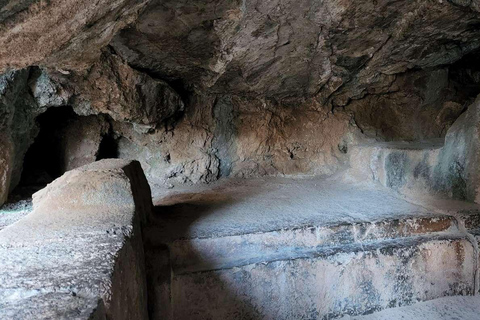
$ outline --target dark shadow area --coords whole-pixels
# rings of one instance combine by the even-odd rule
[[[480,51],[476,50],[466,55],[454,63],[433,67],[419,68],[412,68],[402,73],[398,73],[387,92],[368,92],[359,99],[353,99],[344,109],[353,112],[356,124],[362,130],[364,134],[379,141],[418,141],[441,138],[445,136],[452,125],[473,102],[480,92]]]
[[[108,135],[104,136],[100,144],[98,153],[96,161],[97,160],[107,159],[114,158],[118,158],[118,143],[116,139],[111,135]]]
[[[460,100],[464,101],[467,105],[473,102],[474,100],[480,92],[480,49],[466,55],[461,59],[453,64],[449,68],[449,78],[453,83]]]
[[[76,116],[71,107],[64,107],[60,108],[51,108],[36,118],[39,129],[39,134],[25,155],[21,181],[13,193],[28,196],[41,189],[64,173],[62,150],[60,143],[61,139],[60,129],[67,123]]]
[[[108,120],[102,116],[78,116],[71,107],[59,107],[51,108],[36,118],[39,133],[25,155],[22,174],[20,182],[14,193],[23,193],[28,197],[68,171],[98,160],[118,157],[118,144],[111,132]]]
[[[259,190],[251,190],[243,193],[238,197],[234,196],[236,190],[232,189],[227,192],[222,192],[222,184],[210,190],[173,193],[161,199],[157,199],[151,225],[144,231],[148,300],[148,308],[150,320],[175,319],[175,295],[182,294],[171,290],[175,285],[175,278],[171,263],[172,258],[167,243],[180,239],[187,239],[192,237],[190,229],[198,220],[204,219],[218,211],[239,203],[249,198],[259,194]],[[224,313],[231,315],[240,312],[237,319],[255,320],[265,318],[246,296],[241,296],[222,279],[220,273],[213,271],[209,271],[208,281],[218,287],[217,297],[224,301],[228,301],[228,305],[224,305]],[[215,270],[214,264],[199,253],[194,259],[202,262],[203,268]],[[221,319],[220,315],[211,317],[213,319]],[[190,247],[190,252],[195,252],[195,248]],[[209,308],[208,304],[204,306],[204,310]]]

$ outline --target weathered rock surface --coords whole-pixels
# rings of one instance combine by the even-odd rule
[[[171,188],[179,184],[215,181],[222,177],[295,176],[306,175],[330,176],[350,166],[348,179],[374,180],[405,195],[436,195],[479,203],[479,100],[466,110],[480,90],[480,2],[476,0],[427,1],[279,0],[127,0],[73,1],[5,0],[0,6],[0,137],[0,206],[20,180],[26,152],[33,142],[55,145],[53,166],[60,173],[74,168],[35,196],[35,211],[0,231],[0,259],[5,262],[0,271],[0,318],[30,318],[40,312],[44,318],[147,319],[141,224],[148,219],[148,271],[152,318],[329,318],[347,314],[355,315],[449,295],[478,293],[478,245],[471,233],[480,223],[457,214],[475,214],[467,204],[441,202],[442,207],[410,204],[388,189],[367,189],[337,181],[302,181],[302,186],[263,185],[252,192],[247,185],[233,184],[234,192],[178,195],[177,201],[161,218],[149,216],[151,209],[149,182]],[[146,179],[138,162],[112,161],[77,167],[108,156],[139,160],[146,172]],[[52,136],[41,142],[45,127],[39,115],[51,116]],[[55,118],[47,108],[76,112],[66,118]],[[378,140],[416,140],[415,146],[403,142],[379,144]],[[425,143],[421,140],[445,138],[445,143]]]
[[[121,58],[114,54],[104,53],[99,61],[94,64],[88,71],[70,76],[64,76],[57,74],[56,80],[69,88],[72,95],[71,104],[79,115],[105,114],[117,121],[129,122],[154,128],[159,124],[183,110],[184,104],[180,96],[164,81],[152,78],[148,75],[134,70],[125,63]]]
[[[478,98],[459,119],[454,124],[450,129],[445,139],[445,145],[442,149],[440,155],[440,166],[434,174],[437,176],[440,183],[438,187],[443,190],[451,190],[451,193],[457,198],[480,203],[480,169],[478,166],[480,159],[480,98]]]
[[[33,97],[29,94],[28,89],[29,70],[24,70],[17,72],[10,72],[5,74],[0,77],[0,170],[0,204],[3,204],[9,191],[15,187],[19,182],[22,170],[24,156],[37,133],[34,118],[43,111],[36,103]]]
[[[480,203],[479,186],[479,169],[477,164],[479,160],[480,150],[479,140],[480,106],[480,101],[478,97],[449,129],[444,140],[440,139],[417,143],[376,143],[354,146],[350,153],[350,163],[351,169],[348,174],[356,180],[375,180],[386,186],[408,195],[422,194],[429,195],[440,193],[447,197]]]
[[[0,76],[0,150],[0,163],[0,167],[2,186],[0,190],[0,205],[4,200],[6,194],[18,185],[22,174],[23,160],[27,151],[33,142],[38,133],[39,129],[36,123],[36,117],[44,112],[50,107],[56,107],[68,104],[69,95],[61,86],[51,81],[47,73],[36,68],[28,68],[18,71],[9,72]]]
[[[207,318],[220,319],[224,318],[237,319],[244,317],[270,319],[290,319],[307,318],[330,319],[346,314],[354,315],[368,313],[417,301],[428,300],[447,295],[459,295],[471,293],[473,288],[473,251],[470,243],[464,240],[442,241],[436,240],[425,243],[416,243],[410,246],[385,245],[378,247],[362,246],[347,252],[335,253],[328,249],[324,252],[320,251],[294,260],[278,260],[228,269],[222,269],[199,273],[179,274],[174,277],[172,283],[172,300],[176,302],[173,306],[174,319],[202,319]],[[458,259],[458,255],[467,257]]]
[[[44,68],[6,73],[5,79],[16,75],[15,85],[10,85],[9,108],[8,132],[4,138],[14,149],[15,157],[10,160],[10,188],[18,184],[23,156],[36,134],[34,118],[48,107],[71,105],[79,115],[106,115],[114,121],[112,125],[121,157],[140,159],[150,180],[156,183],[212,181],[222,176],[288,175],[293,174],[333,174],[346,163],[345,153],[361,132],[370,137],[389,140],[417,140],[442,137],[478,91],[480,65],[476,56],[480,43],[478,2],[395,2],[359,3],[348,0],[320,2],[311,0],[293,1],[205,1],[195,2],[166,0],[102,1],[95,4],[62,0],[47,2],[26,1],[5,3],[0,16],[0,70],[37,65]]]
[[[181,83],[184,87],[218,94],[253,95],[281,99],[295,97],[315,97],[321,105],[330,108],[345,107],[354,114],[358,125],[370,135],[393,140],[408,140],[432,138],[444,135],[452,121],[463,109],[463,104],[467,98],[449,77],[449,68],[445,66],[454,63],[480,46],[478,5],[475,1],[465,5],[449,2],[395,2],[359,3],[351,1],[270,1],[261,3],[252,0],[243,2],[227,1],[200,2],[193,4],[187,1],[151,1],[135,25],[121,31],[111,44],[116,51],[132,65],[172,82]],[[461,104],[452,109],[450,101]]]
[[[326,98],[330,96],[339,105],[392,81],[397,73],[402,73],[414,67],[433,67],[453,62],[479,45],[476,25],[479,21],[476,1],[462,7],[449,2],[399,2],[383,1],[375,3],[359,3],[352,1],[336,1],[318,2],[309,0],[295,1],[275,1],[261,2],[249,0],[245,1],[203,1],[193,4],[188,1],[151,1],[135,25],[120,32],[113,42],[114,48],[132,64],[145,69],[149,69],[171,79],[178,79],[219,92],[238,93],[252,92],[268,96],[315,95]]]
[[[12,159],[13,153],[13,149],[10,142],[8,137],[1,133],[0,138],[0,147],[1,145],[0,152],[0,206],[7,200],[7,198],[10,188],[11,172],[14,165]]]
[[[106,319],[147,319],[143,247],[140,227],[152,210],[149,187],[138,162],[118,160],[103,160],[67,173],[34,196],[34,210],[24,218],[0,231],[0,255],[2,262],[0,273],[0,318],[11,319]]]
[[[476,57],[480,44],[478,2],[399,2],[357,3],[349,0],[318,2],[312,0],[292,1],[199,1],[104,1],[92,4],[56,0],[47,4],[35,1],[7,2],[0,16],[0,40],[5,44],[0,51],[0,70],[38,65],[43,68],[8,73],[3,77],[24,77],[10,86],[9,109],[8,132],[2,139],[14,148],[14,158],[9,159],[10,169],[3,168],[11,189],[18,184],[24,155],[37,133],[34,118],[48,107],[72,106],[78,115],[106,115],[113,130],[85,140],[100,141],[102,135],[113,133],[120,157],[140,159],[150,182],[157,183],[211,182],[222,176],[246,177],[263,175],[332,174],[347,165],[349,147],[361,139],[361,134],[381,140],[418,140],[443,137],[451,125],[478,92],[480,65]],[[85,152],[89,154],[80,164],[93,160],[97,141]]]
[[[303,179],[263,178],[219,181],[211,185],[178,188],[156,195],[157,214],[145,231],[149,284],[149,300],[154,308],[153,319],[222,319],[226,318],[297,319],[301,318],[332,319],[346,315],[358,315],[451,295],[472,295],[476,289],[476,269],[478,254],[472,232],[480,226],[479,209],[477,205],[455,201],[436,201],[414,204],[387,189],[374,184],[359,184],[345,183],[337,179]]]
[[[366,95],[364,98],[351,101],[346,109],[353,113],[355,121],[366,135],[382,139],[415,141],[441,137],[445,135],[448,129],[463,111],[472,98],[462,90],[461,86],[451,79],[449,68],[440,68],[433,70],[412,71],[397,75],[389,85],[387,92]]]
[[[328,175],[334,173],[345,165],[348,158],[345,153],[348,145],[355,140],[359,132],[348,114],[340,112],[335,114],[323,108],[315,100],[308,100],[292,105],[280,105],[273,101],[261,99],[248,99],[237,96],[230,96],[217,99],[207,97],[193,101],[182,120],[173,127],[162,128],[145,135],[135,132],[133,126],[117,123],[113,124],[113,131],[119,136],[118,149],[120,158],[135,158],[140,160],[150,182],[154,184],[186,182],[212,181],[220,177],[243,177],[269,175]]]
[[[448,77],[449,66],[480,47],[478,1],[458,2],[398,2],[358,3],[351,1],[330,1],[319,3],[312,0],[292,1],[201,1],[193,4],[188,1],[104,1],[93,5],[81,2],[73,5],[67,0],[58,0],[46,4],[30,1],[5,5],[1,16],[3,43],[0,69],[26,67],[33,64],[60,70],[64,73],[74,72],[70,82],[80,82],[77,93],[91,111],[108,113],[118,120],[125,120],[153,126],[182,108],[171,86],[178,91],[228,95],[272,97],[280,101],[290,97],[307,98],[314,97],[324,107],[348,107],[357,115],[360,127],[381,137],[392,139],[432,138],[444,134],[451,119],[441,119],[451,111],[453,119],[459,112],[459,107],[445,109],[444,103],[451,101],[462,104],[467,97],[456,96]],[[400,119],[399,129],[384,128],[394,123],[394,119]],[[385,114],[384,120],[367,119],[377,113]],[[138,103],[145,95],[146,99],[139,109],[128,105]],[[469,73],[460,68],[455,74],[465,78]],[[422,120],[431,117],[440,121],[431,125]],[[127,64],[150,75],[131,70]],[[416,106],[416,116],[412,118],[412,106]],[[372,112],[371,104],[379,106]],[[409,131],[418,124],[415,133]]]
[[[91,117],[77,118],[64,124],[61,131],[60,150],[61,155],[57,159],[63,159],[63,164],[59,169],[64,172],[95,162],[98,158],[99,151],[103,136],[107,134],[109,127],[107,122],[103,118],[90,116]]]
[[[34,65],[45,66],[62,69],[74,69],[81,70],[87,68],[100,56],[101,48],[107,45],[117,31],[135,20],[147,1],[135,0],[123,0],[119,1],[105,0],[94,3],[90,1],[73,1],[57,0],[48,2],[37,0],[8,0],[2,2],[0,17],[0,41],[3,45],[0,49],[0,68],[2,72],[8,69],[19,69]]]

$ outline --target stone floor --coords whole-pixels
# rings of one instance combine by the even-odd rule
[[[460,320],[475,319],[477,297],[454,297],[458,295],[470,295],[479,290],[476,272],[480,234],[480,209],[477,205],[422,196],[406,198],[392,190],[373,183],[352,183],[338,176],[330,178],[266,178],[221,180],[213,184],[184,186],[180,188],[152,190],[156,210],[144,231],[150,313],[150,320],[163,319],[296,319],[300,318],[333,319],[348,315],[344,319],[372,320],[383,319],[402,319],[417,320],[422,313],[432,317],[422,319]],[[9,258],[11,269],[25,256],[48,256],[53,249],[55,253],[71,250],[59,242],[56,247],[42,245],[42,249],[26,247],[11,254],[10,243],[3,254]],[[88,240],[91,257],[109,256],[111,234],[101,233],[108,240],[96,239],[89,233],[87,237],[79,235],[68,241],[76,247],[86,247],[83,242]],[[11,224],[29,213],[29,201],[11,203],[0,210],[0,227]],[[62,298],[77,291],[54,283],[47,286],[54,296],[40,302],[55,306],[55,313],[69,309],[61,304]],[[2,291],[4,302],[15,296],[15,280],[7,269],[2,282],[10,288]],[[35,277],[35,289],[24,292],[21,301],[36,299],[45,284]],[[19,304],[10,303],[3,313],[14,315]],[[60,267],[67,271],[71,256],[68,252]],[[88,314],[91,300],[73,306],[76,311],[83,305]],[[56,269],[52,265],[55,274],[66,274]],[[426,302],[405,307],[420,300]],[[74,294],[76,300],[85,296]],[[67,280],[75,282],[73,275]],[[72,267],[78,271],[84,267]],[[90,258],[76,261],[82,263]]]

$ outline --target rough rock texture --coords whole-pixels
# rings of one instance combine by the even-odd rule
[[[449,69],[444,67],[439,69],[414,71],[398,74],[389,86],[387,93],[367,95],[363,99],[354,100],[348,105],[347,110],[353,112],[356,122],[361,128],[364,133],[370,136],[392,140],[419,140],[442,137],[466,107],[465,102],[470,101],[470,97],[449,78]]]
[[[4,205],[0,207],[0,230],[15,222],[19,220],[28,214],[33,210],[32,201],[30,200],[18,200],[16,201],[10,201]]]
[[[34,120],[37,115],[42,112],[42,108],[37,105],[34,98],[28,91],[28,86],[29,70],[24,70],[17,72],[10,72],[0,76],[0,164],[0,186],[0,205],[5,201],[7,193],[18,184],[22,170],[24,156],[37,133],[37,129]]]
[[[65,0],[4,0],[0,8],[0,184],[0,205],[20,180],[21,176],[47,145],[54,145],[51,162],[59,174],[100,158],[113,157],[139,160],[150,183],[171,188],[184,183],[212,182],[222,177],[333,175],[350,165],[349,178],[380,181],[383,185],[407,195],[424,192],[480,203],[478,167],[478,101],[465,111],[480,90],[480,0],[417,1],[289,0],[100,0],[96,2]],[[159,246],[150,249],[148,267],[155,299],[173,299],[174,305],[164,303],[152,315],[171,314],[179,318],[330,318],[346,314],[359,314],[451,294],[466,294],[478,292],[478,245],[452,216],[422,217],[431,211],[414,205],[409,220],[369,221],[378,213],[392,212],[379,204],[412,208],[392,195],[391,190],[372,195],[344,187],[347,197],[329,198],[333,182],[329,179],[318,195],[307,191],[296,198],[280,192],[267,199],[268,190],[239,199],[227,194],[219,209],[201,203],[185,214],[185,223],[161,229],[178,232],[175,245],[150,235],[149,240]],[[0,275],[0,318],[30,318],[35,311],[19,307],[34,302],[46,317],[146,318],[140,221],[156,222],[154,217],[145,216],[151,209],[150,194],[139,164],[119,161],[96,164],[71,171],[36,195],[33,213],[0,231],[0,259],[7,262]],[[446,144],[383,144],[377,141],[444,139]],[[53,107],[76,112],[65,118],[54,118]],[[306,209],[297,203],[306,197],[312,206]],[[187,238],[206,225],[203,236]],[[230,217],[246,206],[255,210]],[[51,125],[51,139],[42,140]],[[46,169],[46,161],[33,169]],[[280,228],[259,231],[258,227]]]
[[[44,3],[26,0],[20,3],[8,3],[2,13],[4,45],[0,57],[3,66],[24,67],[34,64],[45,67],[77,71],[82,76],[95,64],[87,79],[101,81],[101,88],[79,86],[88,92],[78,93],[89,96],[100,112],[115,113],[120,110],[141,123],[150,122],[163,118],[163,114],[143,114],[138,110],[126,110],[125,105],[139,98],[129,91],[123,96],[117,92],[128,84],[140,82],[143,87],[137,92],[171,90],[160,79],[165,80],[181,94],[199,91],[224,95],[252,95],[282,99],[313,97],[328,108],[349,106],[361,119],[366,130],[391,139],[430,137],[445,133],[444,123],[426,124],[414,134],[409,133],[408,119],[412,117],[412,112],[403,106],[418,106],[416,112],[423,117],[445,116],[444,102],[452,101],[462,104],[465,94],[457,92],[458,75],[464,79],[471,67],[457,65],[449,76],[449,66],[479,47],[478,25],[480,21],[477,1],[412,2],[408,3],[385,1],[374,3],[357,3],[349,0],[320,2],[311,0],[293,1],[203,1],[192,3],[188,1],[105,1],[90,5],[84,2],[72,4],[66,0]],[[155,81],[131,71],[119,58],[105,57],[105,52],[117,54],[133,67],[155,77]],[[372,102],[387,115],[383,121],[368,119]],[[397,114],[407,127],[394,130],[385,127]],[[118,76],[131,75],[132,79],[120,84],[118,80],[111,81]],[[115,106],[105,105],[111,99]],[[107,83],[114,84],[110,92]],[[98,97],[101,91],[106,97]],[[173,93],[165,95],[172,99]],[[68,23],[69,28],[61,28]]]
[[[69,172],[38,193],[34,197],[34,210],[24,218],[0,231],[0,255],[2,262],[0,273],[0,318],[11,319],[147,319],[143,247],[140,227],[152,210],[149,187],[138,163],[120,160],[104,160]]]
[[[0,134],[0,147],[1,145],[0,152],[0,206],[7,200],[7,198],[10,188],[11,172],[14,165],[12,159],[13,153],[13,149],[9,140],[4,134]]]
[[[343,86],[351,92],[341,90],[332,97],[340,104],[348,99],[366,94],[368,86],[374,88],[392,81],[397,73],[401,73],[414,67],[430,67],[451,63],[479,45],[476,24],[478,20],[476,0],[464,7],[447,2],[399,2],[383,1],[375,3],[359,3],[352,1],[335,1],[319,2],[310,0],[294,1],[202,1],[201,2],[173,1],[151,1],[135,25],[122,31],[113,42],[113,47],[133,65],[152,70],[171,79],[179,79],[221,92],[254,92],[259,94],[288,96],[292,94],[330,96]]]
[[[413,68],[435,67],[455,62],[463,55],[478,47],[478,1],[454,2],[399,2],[357,3],[349,0],[318,2],[312,0],[259,2],[254,0],[240,1],[215,0],[192,3],[188,1],[102,1],[95,4],[62,0],[46,3],[30,0],[19,2],[9,1],[3,7],[1,16],[2,66],[20,68],[32,65],[51,66],[63,69],[86,69],[99,54],[99,49],[107,45],[116,32],[134,23],[115,37],[113,47],[133,65],[150,70],[166,78],[223,92],[235,93],[244,92],[271,95],[315,95],[332,98],[338,106],[350,99],[357,98],[392,81],[396,75]]]
[[[167,0],[102,1],[94,4],[64,0],[45,2],[26,0],[19,2],[9,1],[3,7],[0,16],[0,39],[4,45],[0,50],[0,70],[38,65],[42,68],[7,73],[4,77],[29,73],[27,86],[24,79],[16,81],[8,102],[19,118],[26,106],[35,111],[23,112],[22,131],[1,138],[14,148],[15,157],[8,160],[15,168],[7,169],[11,188],[17,185],[25,152],[36,133],[33,119],[47,107],[71,105],[78,115],[106,115],[112,126],[112,138],[118,145],[119,157],[140,159],[150,182],[172,184],[180,182],[209,182],[223,176],[241,176],[311,174],[334,174],[346,164],[349,148],[360,140],[360,133],[381,140],[418,140],[443,137],[451,125],[478,92],[480,65],[477,58],[480,45],[478,2],[472,1],[355,2],[350,0],[246,1],[222,0],[192,2]]]
[[[56,75],[61,78],[56,81],[61,82],[66,86],[70,86],[73,95],[71,103],[77,113],[81,115],[104,114],[111,116],[114,120],[134,123],[138,125],[154,127],[179,112],[183,111],[184,105],[180,96],[164,81],[152,78],[146,74],[132,69],[115,54],[104,53],[99,61],[85,72],[69,76]]]
[[[472,202],[480,203],[480,169],[478,165],[480,158],[480,96],[454,124],[450,129],[445,139],[445,144],[439,156],[441,164],[435,173],[439,177],[438,179],[441,183],[439,188],[450,190],[456,198],[464,199]]]
[[[63,164],[59,169],[63,172],[68,171],[96,161],[98,157],[101,142],[103,137],[107,134],[109,127],[107,123],[102,118],[89,116],[91,117],[78,118],[64,124],[61,133],[60,151],[63,156],[59,156],[59,159],[63,159]]]
[[[38,128],[35,121],[36,117],[46,111],[48,107],[56,107],[66,104],[69,95],[60,87],[50,81],[48,74],[36,68],[29,68],[19,71],[6,73],[0,76],[0,150],[0,172],[2,189],[0,187],[0,204],[2,204],[5,198],[5,194],[17,186],[21,178],[24,156],[38,134]]]
[[[261,99],[248,99],[236,96],[229,96],[214,100],[208,97],[194,101],[182,120],[173,126],[156,130],[146,135],[135,132],[132,126],[119,123],[113,125],[114,132],[119,136],[118,147],[120,158],[135,158],[140,160],[151,183],[164,183],[210,181],[226,176],[239,177],[266,175],[324,175],[331,174],[343,167],[348,158],[345,153],[348,144],[353,141],[359,132],[348,114],[340,112],[335,114],[323,108],[315,101],[309,100],[290,105],[280,105],[273,101]]]
[[[100,49],[108,44],[117,31],[135,20],[139,12],[145,5],[147,1],[133,0],[123,0],[119,1],[109,0],[104,0],[93,3],[89,1],[79,1],[57,0],[51,1],[29,0],[8,0],[2,2],[0,17],[0,41],[2,45],[0,52],[0,70],[4,71],[10,68],[19,69],[34,65],[50,66],[62,69],[84,69],[93,63],[100,55]]]
[[[184,87],[220,94],[252,95],[274,97],[279,100],[294,97],[315,97],[321,104],[330,108],[346,106],[358,115],[361,127],[376,135],[390,139],[432,138],[445,133],[444,123],[426,123],[421,119],[443,117],[446,109],[442,104],[450,100],[462,104],[465,97],[451,97],[456,94],[455,81],[449,81],[448,66],[479,47],[477,2],[462,3],[413,1],[408,3],[387,1],[360,3],[352,1],[272,1],[262,2],[250,0],[245,1],[203,1],[192,4],[188,1],[151,1],[135,25],[121,31],[112,43],[116,52],[137,68],[148,71],[169,81],[179,83]],[[420,125],[413,134],[410,129]],[[453,116],[458,115],[461,110],[455,110]],[[393,124],[399,128],[387,128]]]
[[[8,102],[20,115],[27,105],[32,109],[70,105],[80,115],[107,115],[111,121],[120,156],[141,160],[151,183],[210,182],[221,176],[238,176],[306,174],[331,174],[338,171],[346,162],[345,154],[362,132],[367,136],[385,140],[417,140],[443,137],[452,123],[478,93],[480,65],[477,58],[480,45],[478,1],[357,2],[349,0],[254,1],[216,0],[212,1],[162,0],[102,1],[95,4],[65,0],[45,2],[25,0],[20,2],[7,1],[0,15],[0,70],[36,65],[42,67],[29,75],[28,88],[19,79]],[[36,133],[32,122],[39,112],[27,111],[20,122],[24,123],[22,132],[4,137],[15,150],[14,168],[10,169],[11,188],[18,184],[23,156]],[[26,69],[3,76],[22,75],[30,72]],[[17,97],[27,101],[15,103]]]

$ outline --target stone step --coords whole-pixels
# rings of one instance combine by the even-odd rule
[[[449,237],[441,238],[418,238],[399,241],[388,241],[367,245],[357,245],[323,249],[306,253],[294,259],[279,258],[278,260],[213,271],[173,274],[171,286],[171,294],[175,319],[237,319],[239,314],[249,314],[248,318],[261,319],[322,319],[335,318],[346,314],[356,315],[450,295],[465,295],[472,294],[474,290],[474,250],[470,242],[464,238]]]
[[[421,320],[471,320],[480,319],[480,297],[464,296],[455,296],[453,297],[446,297],[420,303],[410,306],[388,309],[368,315],[351,317],[347,316],[340,319],[342,320]]]
[[[328,252],[340,251],[347,246],[354,248],[358,246],[362,247],[377,240],[391,240],[420,235],[425,235],[446,232],[457,227],[455,218],[448,216],[429,217],[413,217],[401,219],[393,219],[374,222],[366,222],[325,226],[309,226],[288,228],[272,232],[246,234],[213,238],[200,238],[176,240],[168,244],[171,256],[172,268],[176,274],[237,267],[249,264],[294,259],[311,256],[323,251]]]
[[[328,319],[348,315],[357,315],[451,295],[466,295],[474,293],[476,288],[477,246],[468,230],[480,229],[480,213],[478,206],[459,202],[441,202],[443,210],[431,209],[406,201],[385,188],[344,183],[334,179],[260,179],[240,182],[228,181],[207,190],[188,190],[172,192],[160,200],[165,206],[159,206],[157,225],[146,230],[147,253],[150,261],[158,261],[148,266],[153,291],[158,293],[156,305],[169,305],[167,314],[159,314],[158,318],[177,319]],[[169,260],[169,266],[158,267],[164,260]],[[167,277],[160,275],[166,270],[172,273]],[[247,226],[243,221],[255,221]]]

